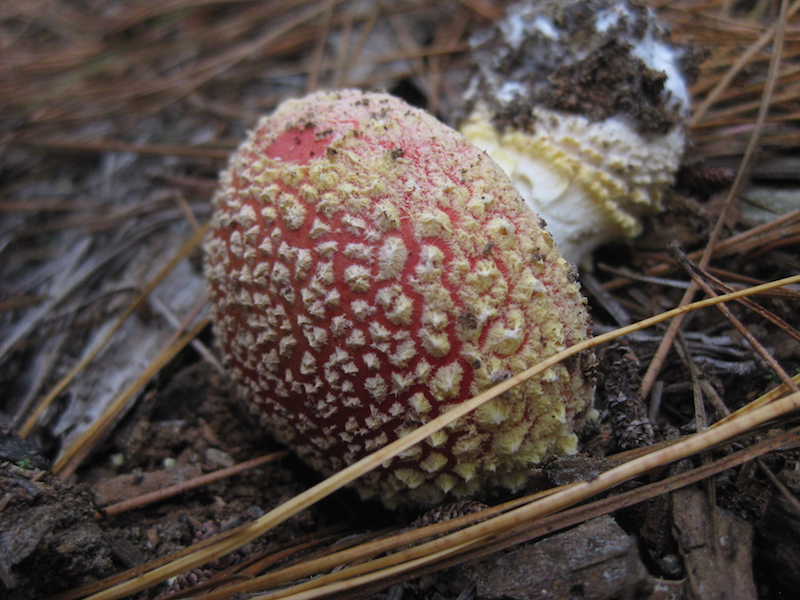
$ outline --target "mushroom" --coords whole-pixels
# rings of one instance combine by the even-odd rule
[[[673,44],[651,10],[635,0],[526,0],[511,7],[497,26],[473,40],[474,73],[466,93],[467,116],[458,128],[467,139],[487,151],[505,170],[527,203],[543,218],[566,259],[588,267],[592,251],[603,243],[635,237],[642,229],[640,216],[658,211],[665,191],[672,184],[686,144],[684,123],[689,106],[687,75],[696,68],[697,55],[690,50]]]
[[[260,121],[232,157],[215,196],[212,234],[206,244],[205,268],[214,309],[215,331],[234,380],[272,435],[323,474],[331,474],[396,439],[475,394],[589,336],[590,323],[574,270],[561,256],[536,215],[527,208],[500,168],[486,155],[430,115],[388,95],[343,89],[287,101]],[[400,455],[355,484],[362,497],[379,496],[387,506],[409,503],[432,506],[446,495],[469,497],[485,486],[520,487],[531,465],[550,455],[576,452],[576,431],[592,413],[594,356],[587,353],[519,386]]]

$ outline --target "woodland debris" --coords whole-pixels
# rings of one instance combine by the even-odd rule
[[[493,556],[464,567],[465,576],[476,580],[478,597],[487,600],[538,600],[579,597],[585,600],[603,600],[619,597],[636,597],[650,588],[650,582],[645,568],[639,557],[634,539],[625,533],[610,516],[596,518],[570,530],[497,556]]]

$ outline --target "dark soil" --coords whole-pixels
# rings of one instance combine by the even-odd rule
[[[103,519],[100,508],[277,449],[238,400],[233,399],[223,379],[205,364],[190,361],[118,428],[115,435],[79,473],[80,484],[66,485],[43,469],[40,459],[18,454],[8,458],[0,473],[4,506],[0,518],[1,567],[8,598],[24,600],[49,596],[166,555],[259,516],[312,485],[317,477],[291,457],[146,507]],[[452,568],[395,586],[377,598],[445,599],[474,598],[542,598],[575,596],[586,598],[692,598],[694,589],[717,590],[703,597],[749,598],[782,598],[798,582],[800,553],[794,532],[800,528],[800,514],[757,467],[719,477],[713,486],[718,508],[713,517],[708,513],[708,486],[692,488],[619,511],[614,516],[590,521],[580,528],[549,536],[457,568]],[[320,538],[331,526],[361,532],[389,526],[417,526],[464,514],[461,504],[439,510],[413,524],[416,514],[392,514],[375,505],[362,504],[347,490],[302,513],[242,549],[138,597],[152,598],[192,588],[238,565],[281,552],[302,540]],[[628,412],[604,422],[586,438],[585,448],[593,454],[552,461],[534,474],[529,491],[586,479],[616,463],[601,458],[619,448],[645,445],[653,436],[652,428],[643,430],[633,383],[612,388]],[[795,453],[769,456],[764,465],[794,494],[800,492]],[[605,368],[631,373],[631,349],[604,355]],[[722,528],[724,547],[717,549],[708,537],[710,521]],[[733,595],[717,596],[716,591],[728,589]],[[629,415],[641,421],[632,430]],[[114,466],[114,457],[125,457],[122,465]],[[279,565],[298,558],[291,553]]]

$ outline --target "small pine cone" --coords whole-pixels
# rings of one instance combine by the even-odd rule
[[[600,357],[600,379],[602,383],[601,394],[605,400],[614,436],[619,447],[624,450],[646,446],[653,443],[656,433],[655,428],[647,416],[640,390],[640,379],[638,371],[638,359],[626,344],[614,344],[603,351]]]
[[[447,521],[459,517],[479,512],[490,507],[487,505],[476,501],[465,500],[437,507],[423,514],[412,523],[412,528],[419,528],[430,525]]]

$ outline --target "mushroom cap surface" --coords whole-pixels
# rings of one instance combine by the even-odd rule
[[[215,328],[225,359],[243,397],[255,408],[270,432],[321,473],[330,475],[500,381],[590,336],[590,322],[573,268],[560,255],[551,238],[500,169],[488,156],[430,115],[388,95],[343,89],[284,102],[273,114],[262,119],[231,158],[214,199],[213,231],[206,245],[205,267],[214,308]],[[355,483],[363,497],[378,496],[390,507],[402,503],[433,505],[449,493],[457,497],[473,495],[484,486],[520,487],[531,465],[550,455],[576,452],[576,432],[592,409],[594,356],[586,352],[517,387],[412,448]]]

